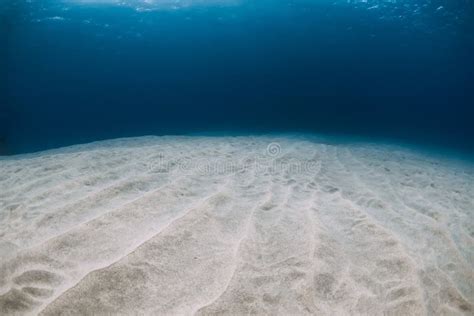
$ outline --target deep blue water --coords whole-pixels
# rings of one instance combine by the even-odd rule
[[[15,1],[1,3],[0,122],[0,151],[5,154],[21,153],[108,138],[154,134],[174,134],[221,131],[234,133],[309,132],[389,138],[474,153],[474,43],[470,13],[474,6],[469,0],[353,1],[342,0],[248,1],[157,1],[153,3],[125,0],[122,5],[74,1]]]

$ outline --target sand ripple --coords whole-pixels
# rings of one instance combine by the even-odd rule
[[[405,148],[378,144],[340,144],[299,136],[263,137],[148,137],[100,142],[0,160],[0,315],[115,314],[198,314],[242,314],[392,315],[474,314],[474,167],[468,163],[429,155]]]

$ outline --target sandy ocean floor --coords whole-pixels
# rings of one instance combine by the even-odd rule
[[[40,153],[0,159],[0,315],[34,314],[49,315],[70,314],[95,315],[123,314],[174,315],[240,314],[319,315],[405,315],[474,314],[474,167],[468,163],[430,155],[394,145],[328,143],[302,137],[197,137],[147,137],[99,142]]]

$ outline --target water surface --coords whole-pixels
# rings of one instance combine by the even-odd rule
[[[137,135],[222,131],[230,133],[311,132],[388,138],[473,152],[474,127],[472,123],[473,77],[471,22],[468,15],[473,3],[466,0],[347,1],[339,0],[247,1],[231,0],[191,1],[125,1],[101,0],[15,1],[2,4],[2,80],[0,122],[0,145],[4,153],[28,152],[95,140]]]

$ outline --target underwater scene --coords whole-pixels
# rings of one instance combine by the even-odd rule
[[[474,1],[468,0],[0,0],[0,315],[474,315]]]

